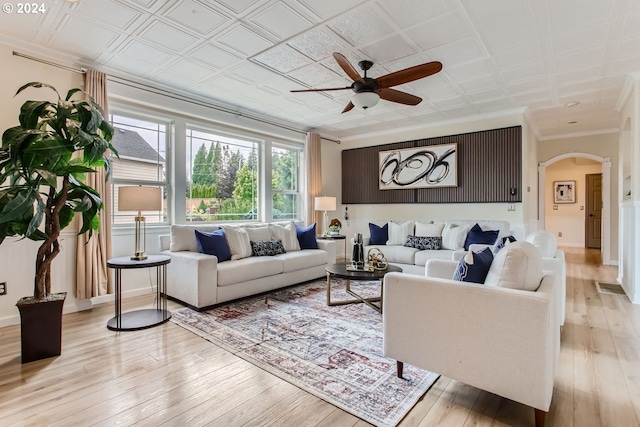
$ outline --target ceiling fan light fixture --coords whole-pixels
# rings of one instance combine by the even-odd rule
[[[352,98],[351,102],[357,107],[365,109],[370,108],[374,106],[379,102],[380,98],[378,94],[374,92],[360,92],[355,94]]]

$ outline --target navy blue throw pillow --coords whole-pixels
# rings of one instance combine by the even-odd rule
[[[199,252],[211,255],[215,255],[218,259],[218,262],[226,261],[231,259],[231,253],[225,237],[223,228],[212,232],[201,232],[195,229],[195,236]]]
[[[296,225],[296,230],[297,236],[301,249],[318,249],[318,244],[316,238],[316,224],[314,223],[306,227],[302,228]]]
[[[487,247],[479,252],[474,252],[470,251],[465,257],[460,260],[452,279],[458,281],[468,282],[480,284],[483,284],[485,280],[493,260],[493,253],[490,247]]]
[[[472,244],[483,244],[492,245],[496,242],[499,232],[498,230],[493,230],[483,231],[477,222],[469,231],[464,245],[464,250],[469,250],[469,246]]]
[[[381,227],[371,223],[369,223],[370,235],[370,245],[386,245],[388,238],[388,223]]]

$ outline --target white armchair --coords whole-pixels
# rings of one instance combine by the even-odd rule
[[[528,242],[535,246],[540,252],[542,256],[542,269],[554,272],[554,279],[557,302],[558,319],[560,327],[564,326],[566,315],[566,264],[564,252],[557,249],[557,240],[553,234],[545,230],[539,230],[526,236],[524,241]],[[457,251],[452,254],[453,261],[458,261],[466,255],[467,251]],[[471,244],[469,250],[478,251],[492,245],[477,244]]]
[[[544,417],[550,406],[560,341],[554,287],[553,272],[542,272],[538,252],[528,243],[520,242],[516,247],[527,246],[527,257],[533,252],[538,258],[538,263],[525,261],[523,268],[538,270],[513,273],[506,251],[516,251],[513,246],[500,252],[492,264],[487,280],[492,284],[478,285],[450,280],[458,262],[443,260],[429,260],[426,267],[426,277],[391,272],[385,276],[384,309],[384,355],[397,360],[398,376],[402,377],[403,363],[409,363],[535,408],[536,427],[544,426]],[[536,290],[511,289],[515,276],[528,281],[527,286]],[[496,264],[500,255],[504,259]],[[511,276],[501,278],[499,274]],[[500,283],[504,279],[511,283]]]

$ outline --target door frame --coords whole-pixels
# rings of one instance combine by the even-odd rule
[[[552,158],[544,162],[540,162],[538,166],[538,222],[541,229],[545,229],[545,179],[546,167],[551,165],[559,161],[571,158],[585,158],[593,160],[602,164],[602,192],[603,201],[602,218],[602,245],[601,249],[602,255],[602,261],[604,265],[612,265],[611,254],[611,160],[607,157],[601,157],[593,154],[580,152],[573,152],[559,155]]]

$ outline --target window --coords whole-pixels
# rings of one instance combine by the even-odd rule
[[[299,167],[300,149],[293,148],[274,143],[272,147],[272,189],[273,219],[299,219],[300,205],[299,182]]]
[[[163,196],[162,211],[143,211],[147,223],[162,223],[167,222],[167,152],[168,124],[156,121],[150,121],[122,115],[110,114],[110,121],[114,128],[114,135],[111,143],[118,152],[120,158],[114,158],[112,164],[112,194],[113,198],[112,224],[126,224],[133,223],[137,212],[127,211],[119,211],[118,206],[118,189],[123,186],[139,185],[161,187]]]
[[[187,222],[210,221],[255,220],[259,217],[258,202],[258,153],[259,141],[246,138],[188,128],[186,138],[187,160]]]

